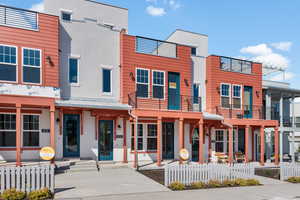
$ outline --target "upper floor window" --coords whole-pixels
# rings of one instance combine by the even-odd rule
[[[102,72],[103,76],[102,79],[103,77],[102,81],[103,79],[102,85],[103,93],[111,93],[111,70],[109,69],[103,69]]]
[[[199,104],[200,103],[199,96],[199,84],[193,84],[193,96],[194,94],[193,103],[195,104]]]
[[[239,85],[233,85],[233,108],[240,109],[241,109],[241,86]]]
[[[61,19],[64,21],[71,22],[72,18],[72,12],[70,11],[61,11]]]
[[[35,49],[23,48],[23,82],[27,83],[40,84],[41,82],[41,50]]]
[[[196,56],[197,52],[197,48],[193,47],[191,49],[191,54],[192,56]]]
[[[79,60],[76,58],[70,58],[69,61],[69,83],[74,84],[79,84]]]
[[[149,94],[149,70],[145,69],[140,69],[140,68],[136,70],[136,85],[137,97],[149,98],[147,97],[149,97],[148,92]]]
[[[159,71],[153,71],[153,98],[164,99],[164,95],[165,81],[165,72]]]
[[[221,84],[221,104],[223,108],[229,108],[230,106],[230,84]]]
[[[241,60],[232,58],[225,57],[221,57],[220,59],[221,65],[222,66],[220,66],[222,70],[227,71],[238,72],[242,73],[251,74],[252,72],[252,62],[248,61]]]
[[[39,145],[39,133],[40,135],[39,126],[39,115],[23,115],[23,146],[26,147],[38,147]]]
[[[15,47],[3,45],[0,45],[0,81],[7,81],[16,82],[17,78],[17,48]]]
[[[16,145],[16,115],[14,114],[0,114],[0,147],[15,147]]]

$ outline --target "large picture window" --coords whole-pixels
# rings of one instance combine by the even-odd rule
[[[5,81],[16,82],[17,78],[17,49],[16,47],[0,45],[0,81]]]
[[[165,72],[159,71],[153,71],[153,98],[164,99],[164,95],[165,81]]]
[[[155,124],[148,124],[148,130],[147,145],[147,149],[148,151],[152,151],[157,150],[157,125]]]
[[[230,108],[230,84],[221,84],[221,104],[223,108]]]
[[[26,147],[38,147],[39,145],[39,133],[40,135],[39,126],[39,116],[37,115],[23,115],[23,146]]]
[[[72,84],[79,84],[79,72],[78,74],[79,68],[79,60],[76,58],[70,58],[69,61],[69,83]]]
[[[233,108],[237,109],[241,109],[241,86],[239,85],[233,85],[233,92],[232,96],[233,100]]]
[[[137,69],[136,72],[136,85],[137,97],[148,98],[149,96],[148,92],[149,90],[149,70],[145,69]]]
[[[23,82],[27,83],[40,84],[41,82],[41,50],[36,49],[32,49],[24,48],[23,51]]]
[[[16,115],[14,114],[0,114],[0,147],[16,147]]]

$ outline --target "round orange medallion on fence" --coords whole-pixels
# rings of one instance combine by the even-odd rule
[[[181,160],[185,161],[189,160],[189,153],[187,149],[181,149],[179,153],[179,156]]]
[[[43,147],[40,151],[40,155],[41,159],[48,161],[53,159],[55,156],[55,150],[51,147]]]

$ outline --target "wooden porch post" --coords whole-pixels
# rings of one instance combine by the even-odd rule
[[[203,145],[204,141],[203,143],[204,138],[202,137],[204,137],[204,133],[203,122],[201,119],[199,122],[199,156],[198,154],[199,158],[199,164],[203,164],[204,163],[203,152]]]
[[[275,133],[274,135],[275,139],[274,137],[275,149],[275,153],[274,151],[275,155],[275,165],[279,165],[279,128],[277,127],[275,127]]]
[[[127,131],[126,122],[126,118],[123,118],[123,163],[127,163],[128,162],[127,157]]]
[[[21,105],[22,104],[18,103],[16,105],[16,166],[21,166]]]
[[[161,166],[161,143],[162,127],[161,129],[162,123],[162,118],[160,117],[158,117],[157,124],[157,166]]]
[[[245,132],[245,162],[248,163],[249,161],[249,130],[250,126],[248,125],[246,125]]]
[[[229,128],[229,163],[233,163],[233,128]]]
[[[261,153],[260,158],[260,163],[263,167],[265,161],[264,158],[265,149],[265,145],[264,130],[264,126],[261,126],[260,129],[260,138],[261,144],[260,148],[261,147],[260,149]]]

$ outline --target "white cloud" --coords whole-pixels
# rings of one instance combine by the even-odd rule
[[[292,42],[280,42],[276,43],[273,43],[270,45],[276,49],[284,51],[289,51],[292,45]]]
[[[31,10],[39,12],[44,12],[44,3],[42,0],[42,2],[35,4],[32,5],[30,9]]]
[[[270,48],[265,44],[260,44],[258,45],[245,47],[240,50],[240,52],[245,54],[260,55],[267,55],[272,53],[272,49]]]
[[[182,5],[178,2],[174,0],[169,0],[169,6],[173,9],[175,10],[180,8],[181,6]]]
[[[147,13],[152,16],[164,16],[166,13],[165,9],[160,7],[148,6],[146,9]]]
[[[274,76],[270,78],[270,80],[275,81],[285,81],[293,79],[295,76],[295,74],[291,72],[286,72],[284,75],[281,73]]]

